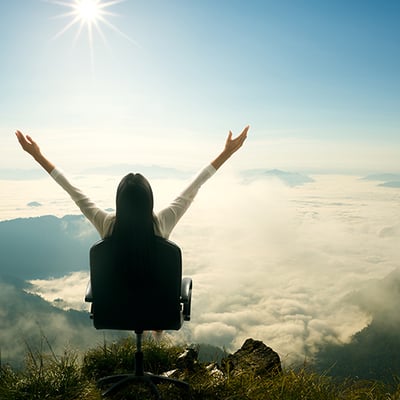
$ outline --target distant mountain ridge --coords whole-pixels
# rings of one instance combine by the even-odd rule
[[[398,305],[400,301],[400,269],[396,269],[381,280],[372,280],[366,284],[364,288],[348,295],[345,301],[351,304],[355,304],[373,317],[372,322],[366,327],[354,335],[350,343],[341,345],[337,344],[328,344],[321,348],[316,357],[316,368],[321,372],[329,371],[329,375],[337,376],[341,378],[352,377],[363,379],[381,380],[387,383],[397,385],[400,374],[400,315],[398,311]]]
[[[382,181],[400,181],[400,174],[390,173],[381,173],[379,174],[374,174],[368,175],[362,178],[363,180]]]
[[[45,171],[40,168],[30,169],[0,169],[0,180],[34,180],[46,178],[49,176]]]
[[[284,171],[277,169],[268,170],[262,169],[254,169],[250,170],[247,170],[242,173],[242,175],[246,181],[251,181],[262,178],[276,178],[285,184],[291,187],[300,186],[309,183],[314,182],[314,179],[304,174],[293,172]]]
[[[0,335],[1,363],[9,363],[15,366],[22,364],[28,345],[33,349],[39,349],[43,344],[44,336],[56,354],[61,354],[67,345],[75,349],[84,349],[105,339],[104,331],[100,332],[93,328],[88,312],[72,310],[65,311],[54,306],[39,296],[24,291],[29,287],[29,283],[10,277],[0,276]],[[122,333],[108,332],[107,337],[121,337]],[[51,349],[44,348],[45,352]]]
[[[90,175],[96,174],[103,175],[121,175],[121,177],[131,172],[142,174],[150,179],[185,179],[193,175],[193,171],[184,170],[156,165],[126,164],[120,163],[122,164],[114,164],[106,166],[102,166],[87,168],[79,172],[79,174]],[[28,169],[0,169],[0,180],[33,180],[47,178],[48,174],[40,168]]]
[[[122,164],[113,164],[106,166],[102,166],[87,168],[81,171],[80,174],[87,175],[97,174],[102,175],[120,175],[121,177],[131,172],[136,173],[140,173],[150,179],[186,179],[191,177],[197,171],[186,170],[156,165],[128,164],[120,163]],[[239,172],[247,180],[252,180],[262,178],[277,178],[287,185],[292,186],[302,185],[314,181],[310,176],[301,173],[285,171],[277,169],[252,169]],[[40,169],[23,170],[15,169],[0,169],[0,180],[32,180],[46,177],[46,173]]]
[[[400,174],[390,173],[382,173],[380,174],[375,174],[369,175],[361,179],[364,179],[362,180],[375,181],[380,181],[383,182],[377,185],[383,187],[400,188]]]
[[[390,182],[385,182],[378,185],[379,186],[383,187],[400,188],[400,181],[388,181]]]
[[[126,332],[97,331],[93,326],[87,311],[65,310],[55,306],[55,302],[64,300],[59,299],[52,303],[35,294],[31,294],[32,284],[27,280],[54,277],[62,277],[74,271],[89,270],[88,254],[90,246],[99,239],[97,233],[82,215],[68,215],[62,218],[48,215],[43,217],[21,218],[0,222],[0,363],[10,363],[15,366],[22,364],[28,345],[35,349],[43,345],[43,335],[57,354],[61,354],[66,345],[76,349],[85,349],[102,342],[106,339],[111,341],[116,338],[130,334]],[[199,345],[201,357],[205,359],[221,358],[225,353],[222,349],[206,344]],[[82,291],[82,304],[84,295]]]
[[[49,215],[34,218],[21,218],[0,222],[0,273],[11,274],[15,277],[26,280],[33,279],[42,279],[52,277],[61,277],[71,272],[84,270],[88,268],[88,248],[99,239],[99,235],[92,226],[82,215],[69,215],[59,218]]]

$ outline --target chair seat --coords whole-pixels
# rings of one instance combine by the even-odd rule
[[[172,242],[162,238],[156,237],[154,248],[153,262],[151,267],[133,265],[129,267],[129,273],[122,273],[120,268],[115,263],[111,239],[105,239],[95,244],[90,251],[90,285],[85,298],[92,303],[92,313],[95,329],[130,330],[176,330],[180,329],[184,320],[190,320],[191,278],[185,278],[182,285],[182,258],[180,248]]]

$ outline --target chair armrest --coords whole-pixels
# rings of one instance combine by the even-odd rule
[[[191,304],[192,288],[192,279],[190,278],[183,278],[181,286],[181,300],[183,304],[183,317],[185,321],[190,321]]]
[[[91,283],[89,280],[86,290],[85,298],[85,302],[93,302],[93,297]]]

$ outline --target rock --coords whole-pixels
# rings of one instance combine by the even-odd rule
[[[271,375],[282,371],[279,355],[269,347],[266,346],[263,342],[249,338],[245,341],[243,345],[239,350],[222,360],[221,365],[223,372],[235,375],[239,375],[243,373],[250,373],[261,376]]]
[[[191,374],[197,373],[202,368],[198,361],[198,351],[194,348],[191,347],[186,349],[182,354],[180,354],[176,361],[175,365],[175,369],[166,372],[162,375],[173,378],[181,380],[185,380],[189,378]]]
[[[187,348],[178,358],[176,362],[176,367],[181,370],[194,371],[198,365],[198,352],[196,349],[192,348]]]
[[[188,380],[194,374],[204,374],[210,377],[210,385],[217,385],[229,378],[229,376],[237,376],[243,374],[249,374],[261,377],[269,376],[281,372],[281,362],[278,354],[261,341],[251,339],[247,339],[241,348],[233,354],[228,355],[227,357],[223,358],[220,365],[216,362],[205,364],[198,362],[198,349],[191,347],[186,349],[176,360],[175,369],[167,372],[163,375],[182,380]]]
[[[224,381],[226,377],[219,367],[217,363],[210,363],[212,364],[208,364],[205,368],[208,374],[213,381],[212,382],[218,383]]]

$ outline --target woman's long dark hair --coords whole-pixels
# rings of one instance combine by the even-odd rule
[[[142,266],[151,264],[152,250],[154,242],[153,209],[153,195],[151,187],[148,181],[140,174],[136,174],[130,173],[123,178],[118,186],[116,198],[116,220],[111,237],[113,242],[114,255],[117,267],[127,274],[138,273],[143,270]],[[131,271],[131,265],[137,266],[136,271]]]

